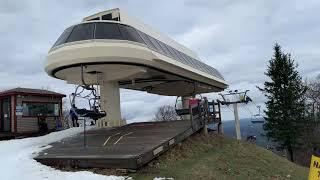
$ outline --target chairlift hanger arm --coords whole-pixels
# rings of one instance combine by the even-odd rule
[[[244,96],[245,98],[248,91],[249,93],[249,90],[247,90],[244,92]]]
[[[225,103],[226,101],[226,100],[223,94],[221,93],[217,94],[220,95],[222,98]]]
[[[229,93],[223,94],[219,93],[219,95],[224,96],[230,95],[243,94],[243,92],[245,97],[247,93],[248,92],[251,90],[247,90],[245,91],[239,92],[235,92],[229,91]]]

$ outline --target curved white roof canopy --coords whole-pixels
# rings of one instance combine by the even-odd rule
[[[151,32],[149,27],[146,31],[141,30],[141,23],[138,30],[134,25],[136,23],[127,23],[122,21],[106,20],[95,20],[91,21],[89,17],[86,21],[72,26],[66,29],[56,42],[53,47],[49,52],[45,66],[45,69],[48,74],[54,77],[65,80],[69,83],[78,84],[82,84],[81,77],[81,65],[85,66],[84,74],[85,82],[89,84],[98,84],[97,79],[105,81],[118,81],[120,88],[139,90],[155,94],[181,96],[203,93],[222,91],[227,85],[222,76],[216,69],[198,60],[195,54],[190,50],[172,40],[169,42],[167,37],[161,38],[159,33]],[[92,18],[97,18],[97,15],[93,15]],[[151,35],[156,34],[156,38]],[[99,72],[99,78],[96,77]]]

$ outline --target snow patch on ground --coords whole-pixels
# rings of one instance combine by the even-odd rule
[[[84,130],[81,128],[73,128],[65,130],[51,133],[47,135],[38,137],[4,141],[0,141],[0,180],[12,180],[16,179],[31,180],[41,180],[45,179],[54,180],[78,180],[82,179],[89,180],[120,180],[125,179],[125,177],[109,176],[100,175],[92,173],[87,171],[71,172],[65,172],[43,165],[39,163],[33,159],[40,151],[49,147],[48,144],[58,141],[62,140],[64,138],[72,136],[78,134]]]

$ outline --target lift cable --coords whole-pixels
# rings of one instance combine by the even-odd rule
[[[252,117],[257,120],[260,120],[256,117],[255,117],[251,110],[247,107],[245,106],[239,106],[242,107],[245,111],[246,112],[250,113],[248,114],[252,116],[250,117]]]
[[[241,107],[245,110],[251,115],[253,116],[254,115],[250,109],[246,106],[245,105],[243,106],[239,106]]]
[[[233,114],[234,112],[229,106],[226,106]]]

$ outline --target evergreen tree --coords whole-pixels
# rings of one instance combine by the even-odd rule
[[[297,70],[298,65],[295,65],[294,61],[289,54],[284,54],[281,50],[281,48],[277,43],[274,47],[274,56],[269,62],[269,64],[265,73],[270,79],[264,83],[264,88],[260,89],[264,94],[267,99],[266,103],[265,118],[266,122],[263,127],[266,132],[266,136],[277,143],[282,150],[286,148],[289,160],[294,161],[293,156],[293,148],[298,145],[300,136],[304,128],[304,124],[305,120],[304,115],[305,109],[304,96],[306,89],[302,82],[302,79]]]

